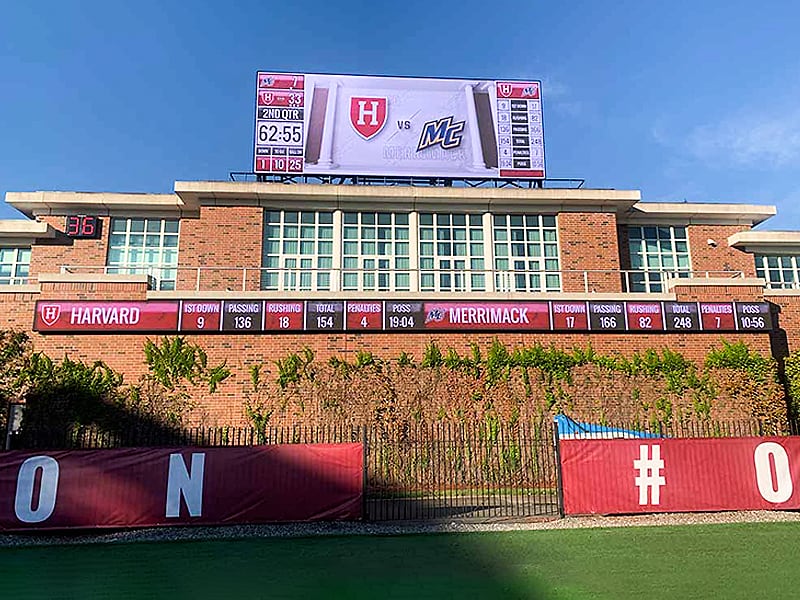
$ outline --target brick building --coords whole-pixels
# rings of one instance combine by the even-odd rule
[[[391,358],[403,351],[419,356],[431,340],[463,352],[473,341],[485,347],[496,337],[509,346],[538,342],[567,348],[589,342],[599,351],[625,353],[669,346],[698,361],[722,339],[744,339],[752,348],[781,357],[799,348],[800,233],[751,230],[776,213],[774,207],[742,204],[645,203],[637,191],[501,187],[381,186],[262,182],[176,182],[172,194],[48,192],[9,192],[5,199],[29,219],[0,221],[0,295],[4,327],[30,331],[36,348],[52,356],[104,361],[131,381],[143,372],[142,345],[147,337],[181,333],[204,347],[213,361],[225,360],[235,372],[245,373],[248,364],[270,361],[308,345],[321,357],[349,355],[360,348]],[[207,408],[214,422],[227,424],[241,419],[241,377],[224,388]]]

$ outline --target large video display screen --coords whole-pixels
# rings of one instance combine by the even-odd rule
[[[518,178],[541,179],[545,177],[545,164],[541,88],[540,81],[477,80],[279,73],[259,72],[257,76],[254,158],[254,172],[262,174],[301,174],[333,176],[414,176],[456,178]]]

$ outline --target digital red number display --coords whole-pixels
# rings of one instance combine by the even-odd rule
[[[99,237],[100,231],[100,222],[98,216],[84,215],[71,215],[66,217],[65,231],[66,235],[71,238],[82,238],[93,239]]]

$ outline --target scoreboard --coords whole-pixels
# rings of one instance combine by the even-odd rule
[[[59,301],[37,301],[33,330],[43,333],[163,332],[184,333],[387,332],[487,331],[648,333],[667,332],[768,332],[773,326],[769,303],[759,302],[567,301],[454,301],[420,300],[176,300],[131,302]]]
[[[258,173],[287,174],[521,178],[540,179],[545,178],[545,167],[541,81],[477,80],[388,77],[257,72],[254,155],[254,171]]]

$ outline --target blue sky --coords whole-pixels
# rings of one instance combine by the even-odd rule
[[[585,178],[587,187],[641,190],[645,201],[733,202],[777,205],[779,214],[762,229],[800,229],[800,39],[800,5],[793,2],[686,1],[458,2],[442,1],[368,2],[294,1],[190,2],[140,0],[136,2],[4,2],[0,8],[0,197],[7,191],[51,190],[169,192],[175,180],[227,179],[229,172],[251,170],[254,84],[256,70],[458,77],[542,79],[543,85],[548,176]],[[3,204],[0,219],[15,216],[15,211]]]

